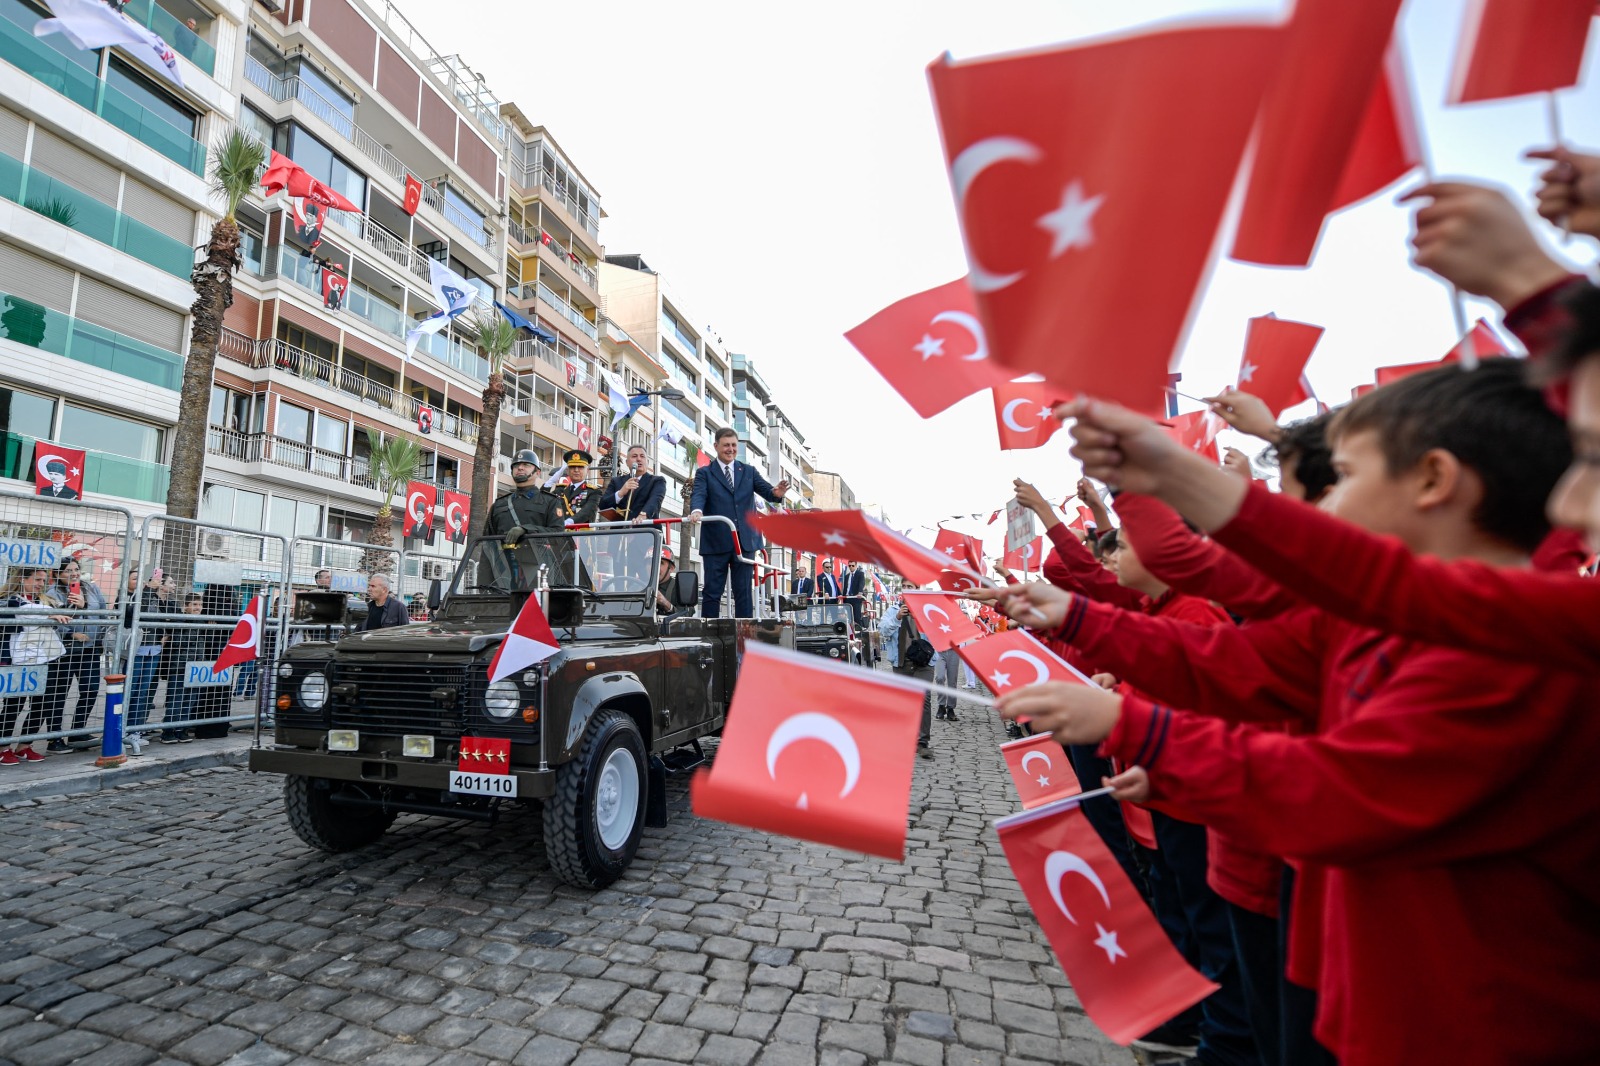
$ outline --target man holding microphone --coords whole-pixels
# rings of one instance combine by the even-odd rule
[[[644,445],[635,444],[627,449],[625,471],[612,478],[606,486],[599,504],[600,512],[613,511],[620,512],[616,519],[642,525],[658,519],[666,488],[665,478],[648,472],[648,456]],[[627,573],[641,575],[647,566],[648,541],[642,536],[628,536],[625,542],[624,556]]]

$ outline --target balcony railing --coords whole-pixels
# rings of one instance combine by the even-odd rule
[[[216,54],[214,46],[200,37],[196,31],[191,30],[175,16],[150,0],[128,0],[122,11],[132,20],[154,31],[175,51],[189,60],[208,75],[214,75]]]
[[[689,356],[698,360],[699,356],[699,342],[683,331],[676,321],[664,314],[660,318],[660,325],[663,332],[669,334],[672,338]]]
[[[380,142],[308,83],[297,77],[280,78],[252,57],[246,56],[245,73],[248,80],[264,93],[278,101],[293,99],[304,105],[399,183],[415,173]],[[482,222],[467,215],[449,201],[437,186],[441,178],[423,182],[422,200],[454,224],[470,239],[481,247],[490,248],[491,239]]]
[[[596,325],[588,320],[565,300],[543,283],[538,283],[536,289],[537,295],[563,317],[592,339],[598,340],[598,330]],[[524,296],[534,295],[529,290],[534,287],[524,286]]]
[[[180,388],[184,362],[182,356],[107,328],[74,318],[13,295],[0,293],[0,337],[174,391]]]
[[[456,56],[440,56],[393,4],[386,1],[380,9],[376,3],[372,5],[375,11],[380,11],[386,25],[396,33],[397,39],[423,61],[431,75],[450,90],[462,107],[475,116],[481,126],[502,144],[507,141],[505,125],[499,116],[499,104],[488,91],[482,77],[473,72]]]
[[[544,231],[534,233],[525,229],[513,220],[507,220],[507,228],[512,241],[520,245],[542,245],[552,251],[557,260],[576,273],[593,289],[598,289],[598,278],[596,272],[582,261],[573,250],[552,237],[546,240]]]
[[[581,208],[575,196],[568,192],[563,183],[559,182],[553,173],[541,167],[538,173],[538,183],[553,195],[555,202],[561,203],[570,215],[577,220],[591,236],[598,236],[598,221],[596,217]],[[525,180],[523,188],[532,188]],[[524,172],[525,179],[528,173]]]
[[[219,341],[219,356],[255,368],[272,368],[290,373],[308,381],[315,381],[375,408],[386,411],[406,422],[416,423],[421,403],[416,398],[399,393],[393,387],[380,383],[281,340],[273,339],[254,340],[231,330],[224,330]],[[457,415],[436,414],[434,425],[436,429],[467,444],[476,445],[479,433],[479,424]]]
[[[575,352],[567,357],[550,346],[535,339],[524,339],[517,342],[511,358],[525,358],[531,354],[564,376],[567,372],[566,366],[569,362],[578,368],[578,375],[568,382],[574,386],[581,386],[591,391],[599,392],[599,377],[587,359]]]
[[[86,192],[24,164],[11,156],[0,153],[0,197],[23,206],[177,277],[188,280],[194,261],[195,251],[187,242],[175,239],[107,205]]]
[[[83,477],[84,491],[150,502],[163,502],[166,498],[168,483],[168,469],[166,465],[87,448]],[[37,438],[4,431],[0,436],[0,477],[30,482],[33,478],[32,465]]]
[[[188,131],[181,129],[125,93],[101,80],[97,75],[48,43],[60,37],[37,39],[32,36],[33,20],[24,26],[13,19],[9,5],[0,9],[0,57],[30,76],[197,175],[206,173],[206,148]]]

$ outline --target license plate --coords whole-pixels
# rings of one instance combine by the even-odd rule
[[[516,798],[518,794],[518,778],[508,774],[487,774],[466,772],[457,770],[451,773],[449,781],[449,791],[453,792],[503,798]]]

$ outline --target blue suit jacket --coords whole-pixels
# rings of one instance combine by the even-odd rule
[[[639,487],[632,496],[637,497],[630,501],[628,497],[618,498],[618,492],[631,476],[628,472],[613,477],[607,485],[600,502],[601,509],[628,507],[630,518],[643,514],[652,519],[658,518],[666,487],[665,479],[659,475],[647,474],[641,476]]]
[[[756,494],[774,503],[781,502],[770,484],[752,467],[737,461],[733,464],[736,482],[735,487],[730,488],[720,463],[714,459],[709,466],[696,470],[690,510],[700,510],[705,515],[718,515],[732,519],[737,523],[740,544],[746,557],[763,547],[763,541],[750,520]],[[700,528],[699,550],[702,555],[734,552],[734,544],[727,526],[721,523],[705,523]]]

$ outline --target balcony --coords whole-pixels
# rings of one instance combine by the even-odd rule
[[[100,326],[80,320],[12,295],[0,293],[0,337],[176,392],[181,386],[184,361],[180,355]]]
[[[191,30],[176,17],[150,0],[128,0],[122,12],[134,21],[154,31],[175,51],[186,58],[205,73],[214,76],[216,54],[214,46],[200,37],[196,31]]]
[[[326,387],[355,398],[371,407],[391,413],[404,422],[416,423],[421,401],[398,392],[392,387],[372,380],[281,340],[269,339],[256,340],[226,328],[219,341],[219,357],[253,368],[270,368],[287,372],[305,380],[318,382]],[[435,411],[434,426],[437,431],[475,447],[479,436],[479,424],[463,418]]]
[[[525,300],[537,297],[542,300],[561,316],[572,324],[592,340],[598,341],[598,328],[550,288],[542,283],[535,285],[524,284],[517,294]]]
[[[70,45],[60,43],[68,52],[58,51],[52,44],[61,40],[58,34],[41,40],[32,36],[32,21],[25,26],[17,21],[18,6],[0,4],[0,58],[171,160],[197,175],[205,175],[207,149],[188,132],[179,128],[128,95],[98,78],[94,71],[80,65]]]
[[[699,341],[695,339],[689,334],[672,318],[664,314],[659,318],[661,333],[670,335],[674,342],[687,353],[690,358],[698,361],[700,357]]]
[[[532,234],[513,220],[508,220],[507,224],[510,237],[515,243],[525,246],[541,246],[548,250],[560,264],[571,270],[593,290],[598,291],[598,278],[596,272],[585,264],[573,249],[564,245],[558,240],[542,231],[537,234]]]
[[[565,378],[570,386],[580,386],[592,392],[598,393],[600,388],[598,377],[588,360],[579,356],[576,352],[571,356],[564,356],[552,347],[537,340],[525,339],[517,342],[511,357],[517,359],[527,358],[530,354],[550,367],[559,375],[566,376],[568,363],[577,367],[580,373],[574,378]]]
[[[8,155],[0,154],[0,197],[18,204],[181,279],[188,280],[196,254],[190,246],[120,212],[85,192],[26,165]]]
[[[295,100],[305,107],[402,185],[414,172],[380,142],[310,84],[295,76],[280,78],[248,54],[245,59],[245,75],[249,82],[276,101]],[[481,221],[470,216],[449,201],[439,186],[443,179],[435,178],[423,182],[422,201],[455,225],[461,232],[481,248],[492,248],[491,236]]]
[[[84,491],[162,504],[166,500],[168,484],[168,469],[166,465],[90,449],[86,451],[83,481]],[[0,477],[23,481],[33,481],[31,466],[36,442],[35,438],[9,432],[0,433]]]
[[[590,212],[583,210],[575,196],[568,191],[552,172],[541,167],[536,171],[524,168],[513,172],[513,177],[522,189],[539,194],[540,199],[558,205],[592,237],[598,238],[598,218]],[[540,188],[544,193],[537,193]]]

